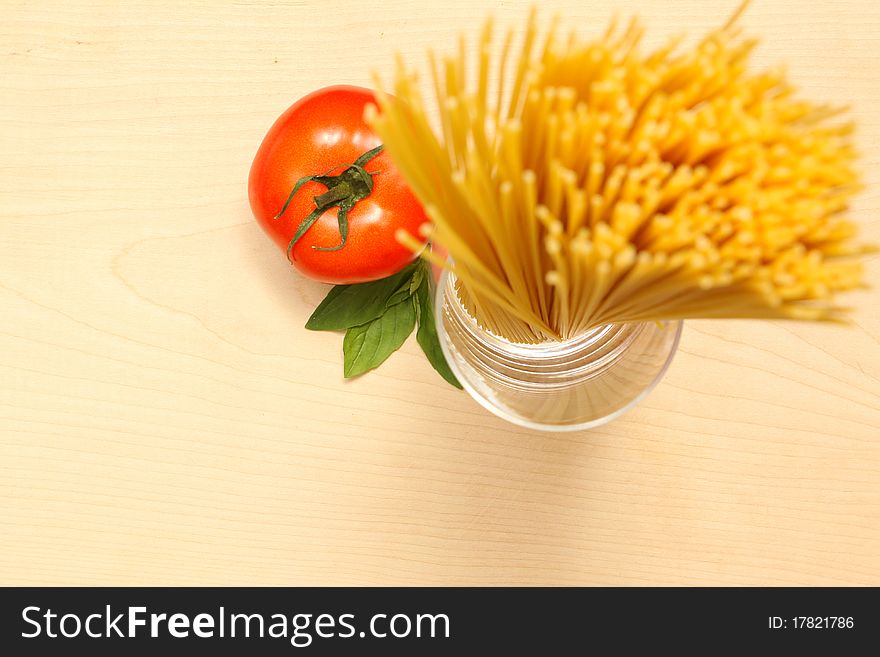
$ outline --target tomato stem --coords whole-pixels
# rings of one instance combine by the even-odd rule
[[[316,250],[333,251],[341,249],[346,243],[348,231],[348,213],[358,202],[371,194],[373,187],[373,177],[381,172],[369,172],[363,167],[385,148],[381,145],[363,154],[350,164],[334,166],[329,172],[346,166],[342,173],[334,175],[323,174],[303,177],[298,180],[275,219],[280,218],[285,212],[293,197],[305,183],[312,181],[322,183],[329,190],[313,197],[316,208],[299,225],[287,248],[288,259],[292,261],[293,248],[298,241],[327,209],[338,205],[337,217],[341,242],[335,247],[323,247],[313,246]]]
[[[352,192],[351,187],[347,182],[340,182],[339,184],[331,188],[326,192],[320,195],[314,197],[314,202],[318,208],[327,208],[337,202],[350,196]]]

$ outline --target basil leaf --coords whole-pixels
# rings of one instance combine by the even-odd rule
[[[408,283],[418,263],[414,263],[397,273],[383,279],[366,283],[334,286],[315,310],[305,325],[309,330],[341,330],[365,324],[381,316],[385,310],[391,297],[403,286]]]
[[[401,302],[410,298],[409,283],[407,280],[406,284],[399,287],[395,293],[388,297],[388,302],[384,305],[388,308],[395,306]]]
[[[410,280],[409,287],[409,295],[415,295],[419,287],[422,283],[424,276],[430,275],[430,271],[426,272],[429,266],[426,262],[422,261],[421,266],[417,267]]]
[[[380,316],[365,324],[348,328],[343,342],[344,362],[344,377],[349,378],[362,374],[380,365],[395,351],[401,346],[412,332],[416,322],[416,313],[412,301],[407,300],[390,307]]]
[[[406,300],[412,296],[411,290],[411,283],[412,277],[408,280],[405,280],[397,290],[391,295],[386,303],[386,307],[390,307]]]
[[[415,295],[418,302],[418,322],[417,341],[434,369],[450,384],[461,390],[462,386],[453,373],[442,351],[440,344],[435,322],[434,304],[435,288],[431,271],[424,273],[421,283],[418,288]]]

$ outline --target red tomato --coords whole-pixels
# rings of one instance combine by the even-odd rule
[[[365,106],[375,101],[371,90],[348,86],[333,86],[315,91],[294,104],[273,124],[257,152],[249,177],[249,198],[253,213],[265,231],[285,253],[300,223],[317,208],[314,198],[328,191],[328,186],[310,180],[299,189],[282,215],[276,219],[298,180],[306,176],[341,173],[361,156],[382,143],[363,119]],[[341,239],[337,216],[339,207],[329,207],[304,234],[290,252],[291,261],[305,276],[328,283],[347,284],[380,279],[395,273],[414,259],[415,255],[395,240],[395,233],[400,227],[417,236],[419,226],[427,221],[423,209],[386,152],[382,151],[362,168],[372,174],[373,188],[369,195],[356,203],[348,213],[348,236],[345,244],[340,250],[318,250],[339,246]]]

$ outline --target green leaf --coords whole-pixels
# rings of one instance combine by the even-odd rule
[[[435,293],[433,279],[429,271],[424,273],[422,281],[417,290],[415,297],[418,303],[418,322],[417,341],[434,369],[450,384],[461,390],[462,386],[453,373],[442,351],[435,324],[434,299]]]
[[[383,279],[366,283],[334,286],[306,323],[306,328],[312,330],[342,330],[365,324],[381,316],[385,310],[391,297],[403,286],[407,286],[417,264],[417,262],[396,273]]]
[[[418,266],[410,280],[409,287],[409,294],[413,296],[416,295],[418,288],[421,286],[423,279],[426,275],[426,268],[429,266],[423,262]],[[427,275],[431,275],[429,271]]]
[[[390,307],[411,298],[412,294],[410,291],[410,283],[411,279],[402,282],[401,286],[391,295],[386,303],[386,307]]]
[[[408,299],[389,308],[379,317],[365,324],[348,328],[343,342],[344,362],[344,376],[348,378],[356,376],[375,368],[385,361],[389,356],[401,346],[412,332],[416,322],[416,313],[413,305]]]

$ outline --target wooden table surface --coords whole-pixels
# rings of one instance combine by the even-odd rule
[[[678,355],[664,380],[643,404],[610,426],[574,434],[545,434],[507,425],[440,380],[411,340],[379,370],[356,381],[342,381],[340,335],[305,331],[302,325],[327,288],[297,276],[252,220],[247,202],[246,175],[263,133],[287,105],[315,88],[335,83],[369,84],[372,70],[389,73],[394,49],[420,63],[427,44],[452,45],[460,28],[473,34],[490,8],[502,24],[522,25],[528,3],[461,0],[436,4],[397,0],[374,4],[329,2],[33,2],[0,0],[0,562],[0,584],[612,584],[880,584],[880,303],[875,289],[845,299],[857,308],[851,328],[778,322],[688,321]],[[795,0],[757,0],[742,23],[762,40],[755,66],[786,64],[808,97],[852,103],[868,188],[852,209],[867,239],[880,243],[880,4],[866,1],[805,3]],[[622,15],[641,13],[655,42],[683,29],[697,35],[726,20],[737,0],[631,1],[614,2]],[[606,2],[555,3],[581,34],[599,34],[611,16]],[[875,256],[868,263],[868,279],[877,282],[880,266]]]

